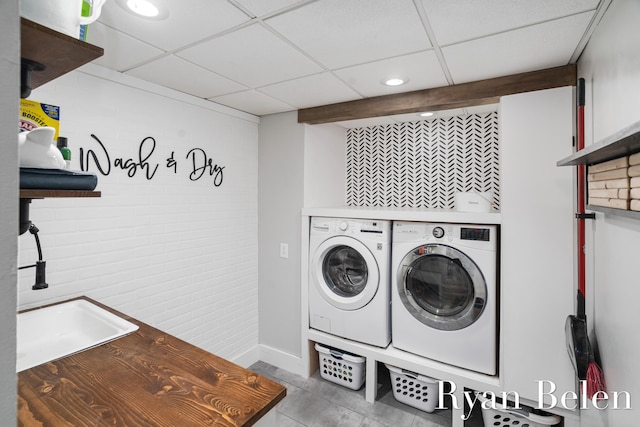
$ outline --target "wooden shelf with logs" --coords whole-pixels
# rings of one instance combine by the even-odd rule
[[[628,156],[640,152],[640,121],[639,121],[606,138],[583,149],[557,162],[557,166],[571,166],[582,165],[589,166],[622,157]],[[607,214],[613,214],[636,219],[640,219],[640,211],[611,208],[594,205],[587,205],[587,209],[600,212]]]

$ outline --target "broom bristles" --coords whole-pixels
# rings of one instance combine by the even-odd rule
[[[598,395],[597,399],[600,400],[604,399],[606,395],[606,385],[605,381],[604,376],[600,368],[596,362],[590,362],[588,365],[586,380],[586,391],[588,399],[592,399],[595,394],[599,392],[603,392]]]

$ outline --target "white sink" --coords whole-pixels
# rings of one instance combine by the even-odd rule
[[[88,349],[131,333],[137,330],[138,326],[119,317],[85,300],[72,301],[26,312],[17,315],[17,372]]]

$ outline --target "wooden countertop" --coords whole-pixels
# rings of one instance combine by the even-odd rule
[[[88,350],[20,372],[18,376],[18,426],[177,426],[209,426],[232,427],[253,425],[286,396],[286,389],[281,385],[103,305],[86,297],[80,297],[112,312],[140,326],[136,332]]]

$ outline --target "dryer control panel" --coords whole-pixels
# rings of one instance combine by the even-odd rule
[[[444,237],[445,233],[444,229],[441,227],[439,226],[432,229],[432,235],[436,238],[440,238]]]
[[[495,250],[497,243],[497,225],[443,223],[394,222],[393,229],[393,240],[401,242],[410,242],[439,243],[466,246],[489,250]]]
[[[473,228],[461,227],[460,232],[460,240],[485,241],[490,241],[491,234],[491,230],[488,228]]]

